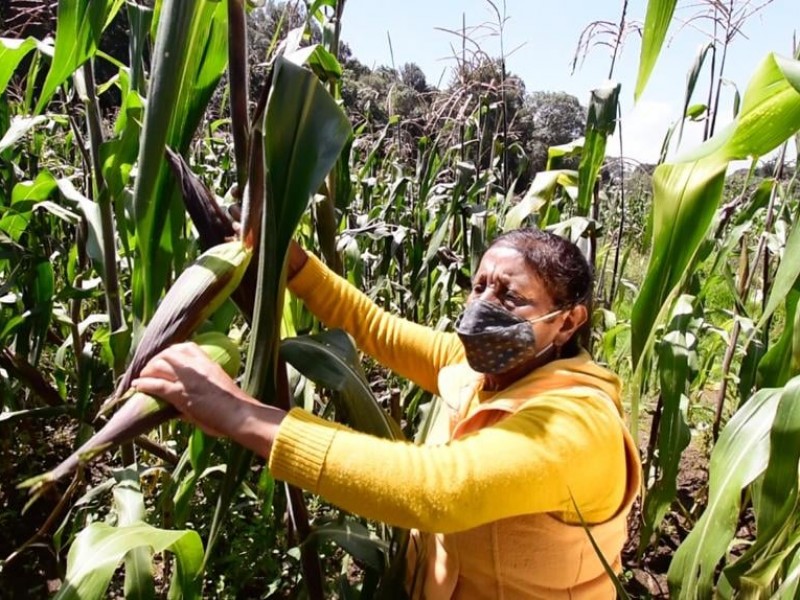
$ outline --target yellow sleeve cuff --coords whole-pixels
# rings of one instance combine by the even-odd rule
[[[318,493],[320,479],[327,455],[336,434],[343,426],[324,420],[298,408],[293,408],[286,416],[279,427],[278,434],[274,442],[269,461],[269,469],[275,478],[310,491],[314,493]]]
[[[308,253],[308,259],[301,269],[287,283],[289,290],[299,298],[303,299],[310,295],[313,291],[318,290],[325,280],[335,275],[315,254]]]

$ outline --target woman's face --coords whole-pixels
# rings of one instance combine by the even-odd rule
[[[505,246],[496,246],[489,249],[483,256],[478,269],[473,278],[473,286],[468,299],[468,303],[478,299],[497,304],[522,319],[531,320],[552,312],[557,309],[556,303],[546,288],[542,279],[531,269],[520,252],[513,248]],[[571,311],[565,310],[548,319],[533,323],[537,352],[545,349],[551,344],[558,346],[563,345],[576,328],[570,326],[565,332],[564,325],[572,325],[570,317]]]

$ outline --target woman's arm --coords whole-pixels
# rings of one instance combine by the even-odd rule
[[[331,271],[313,255],[308,255],[294,241],[290,249],[288,267],[290,280],[289,287],[326,326],[340,328],[352,335],[360,349],[402,376],[410,379],[428,391],[437,392],[437,378],[440,368],[463,358],[463,347],[455,334],[439,332],[392,315],[377,306],[371,299]]]
[[[573,510],[572,497],[588,522],[601,522],[614,514],[622,501],[627,480],[624,442],[619,418],[610,411],[606,400],[591,397],[539,396],[535,403],[495,425],[444,446],[423,446],[376,438],[318,418],[297,408],[288,413],[259,403],[237,388],[230,378],[194,344],[181,344],[163,351],[147,365],[133,385],[138,391],[164,399],[178,408],[183,417],[213,435],[225,435],[266,458],[275,477],[310,490],[349,511],[391,524],[439,532],[459,531],[513,515],[547,512],[561,513],[569,522],[579,522]]]
[[[586,398],[572,400],[554,397],[534,407],[527,408],[490,427],[443,446],[423,446],[375,438],[323,420],[299,409],[292,410],[281,425],[269,460],[270,469],[275,477],[317,493],[336,505],[363,516],[399,526],[443,533],[460,531],[503,518],[530,513],[554,513],[569,522],[578,523],[572,497],[588,523],[603,522],[617,512],[624,496],[628,476],[621,422],[599,401]]]

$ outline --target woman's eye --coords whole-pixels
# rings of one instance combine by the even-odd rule
[[[475,293],[481,293],[483,292],[485,288],[485,284],[478,282],[480,283],[477,283],[473,284],[472,291]]]
[[[507,293],[504,298],[504,303],[510,306],[517,307],[525,304],[524,299],[517,295],[511,293]]]

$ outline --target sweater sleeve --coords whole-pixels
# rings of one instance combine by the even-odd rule
[[[438,393],[437,376],[441,368],[463,358],[463,347],[455,334],[436,331],[390,314],[379,307],[364,294],[330,270],[314,255],[309,254],[308,260],[302,269],[289,281],[289,289],[305,303],[309,310],[319,318],[326,326],[344,329],[354,338],[358,347],[387,367],[432,393]]]
[[[525,408],[497,424],[443,446],[424,446],[375,438],[323,420],[296,408],[283,421],[269,458],[273,476],[315,492],[348,511],[398,526],[442,533],[460,531],[509,516],[546,512],[558,513],[565,522],[580,522],[572,504],[574,498],[586,522],[599,523],[613,516],[623,500],[627,478],[622,422],[596,399],[552,397]]]

